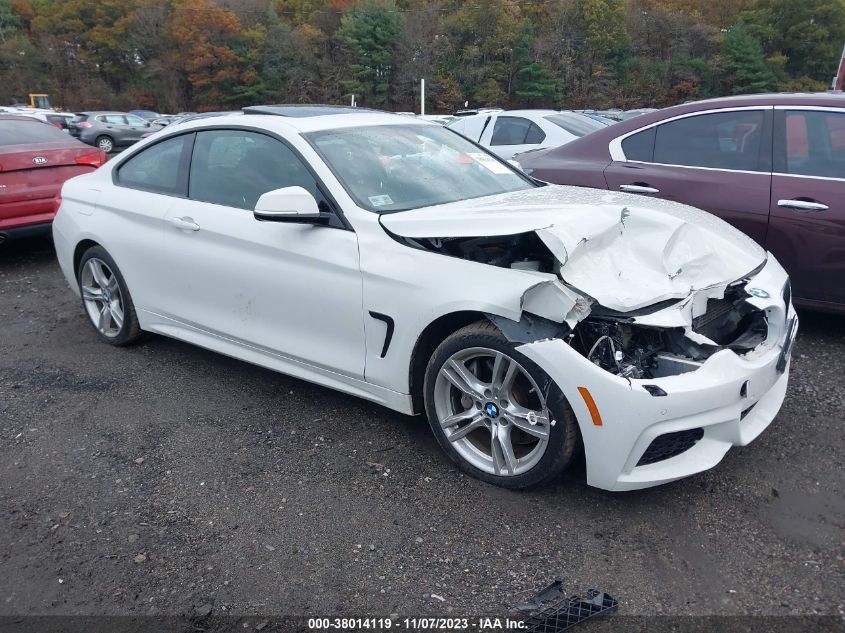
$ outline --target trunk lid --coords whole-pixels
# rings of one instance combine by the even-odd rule
[[[0,154],[0,204],[5,205],[11,203],[24,202],[55,197],[59,192],[63,183],[69,178],[90,172],[105,161],[105,155],[99,150],[69,140],[68,145],[59,145],[55,143],[5,146]],[[3,216],[8,216],[10,212],[7,207]]]

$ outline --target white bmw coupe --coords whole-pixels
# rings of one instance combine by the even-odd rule
[[[96,171],[65,182],[53,230],[60,266],[102,341],[124,346],[148,331],[166,335],[383,404],[404,414],[425,413],[443,451],[464,470],[486,481],[516,489],[535,485],[557,476],[580,450],[585,454],[588,484],[610,490],[630,490],[668,482],[715,466],[732,446],[748,444],[771,423],[785,396],[791,347],[797,328],[787,275],[777,261],[745,236],[714,216],[686,206],[634,195],[540,183],[443,126],[375,111],[323,106],[265,106],[178,123],[136,145]]]

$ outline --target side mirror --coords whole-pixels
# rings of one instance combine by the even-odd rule
[[[144,127],[148,127],[147,128],[151,127],[151,123],[148,121],[144,123]]]
[[[302,187],[298,186],[293,186],[270,191],[261,195],[256,204],[254,211],[254,217],[260,221],[284,222],[314,224],[327,224],[331,216],[327,213],[321,213],[316,200],[312,194]]]

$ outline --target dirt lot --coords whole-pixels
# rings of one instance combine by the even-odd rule
[[[215,613],[334,615],[502,614],[559,574],[573,593],[595,587],[616,595],[625,614],[841,614],[845,611],[845,442],[845,319],[804,313],[786,405],[772,426],[750,447],[732,450],[716,470],[670,485],[638,493],[612,494],[588,488],[577,469],[555,485],[526,494],[501,490],[461,475],[442,456],[423,419],[406,417],[360,400],[158,336],[129,349],[114,349],[98,342],[77,300],[66,287],[48,240],[34,240],[0,247],[0,614],[172,614],[211,610]]]

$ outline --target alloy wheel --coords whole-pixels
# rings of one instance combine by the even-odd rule
[[[482,347],[474,347],[458,351],[446,360],[438,373],[434,388],[434,403],[438,421],[445,435],[462,458],[480,470],[499,476],[514,476],[527,472],[539,462],[546,450],[552,424],[545,397],[535,381],[522,365],[501,351]]]
[[[123,326],[124,320],[124,309],[123,300],[117,278],[113,272],[105,262],[97,258],[90,258],[82,269],[81,282],[81,289],[83,301],[89,317],[96,328],[106,337],[113,338],[118,336]]]

